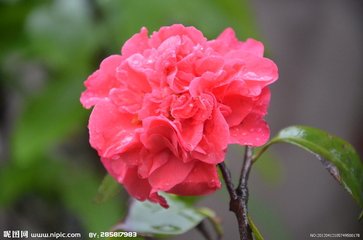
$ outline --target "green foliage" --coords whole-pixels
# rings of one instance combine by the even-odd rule
[[[124,214],[126,210],[126,201],[119,198],[113,198],[102,204],[97,204],[93,199],[97,192],[97,189],[99,185],[100,179],[95,177],[94,174],[86,169],[80,175],[80,171],[76,169],[72,169],[73,166],[67,166],[63,176],[61,179],[62,183],[61,193],[61,197],[66,206],[77,216],[78,216],[83,223],[85,228],[90,231],[105,231],[110,229],[112,225],[120,219]]]
[[[75,85],[68,83],[76,79],[57,81],[51,84],[46,90],[36,97],[30,99],[25,105],[25,110],[17,120],[15,129],[12,136],[12,160],[22,167],[26,167],[34,161],[41,160],[39,156],[50,150],[65,137],[81,126],[86,113],[79,105],[74,104],[79,98],[80,86],[68,87]]]
[[[187,25],[192,25],[198,28],[209,38],[217,36],[225,27],[233,27],[236,31],[238,36],[242,39],[249,37],[256,37],[257,33],[248,2],[249,1],[231,0],[213,0],[183,1],[175,0],[129,1],[125,0],[115,1],[107,1],[99,0],[98,3],[102,10],[102,16],[105,20],[107,32],[112,34],[118,44],[120,44],[132,35],[139,31],[142,26],[146,26],[150,32],[154,31],[165,25],[169,25],[175,23],[181,23]],[[109,43],[109,37],[103,40]]]
[[[304,126],[291,126],[282,130],[268,143],[258,152],[254,158],[256,161],[262,153],[271,145],[277,143],[287,143],[295,145],[312,153],[322,162],[324,166],[333,176],[337,181],[341,183],[344,187],[354,198],[360,207],[363,207],[363,165],[355,149],[347,142],[339,138],[321,130]]]
[[[169,205],[169,209],[165,209],[158,205],[147,201],[143,202],[137,201],[133,201],[129,209],[126,219],[121,223],[114,227],[114,230],[135,231],[146,236],[154,236],[159,237],[177,235],[184,233],[198,225],[202,220],[206,218],[206,210],[204,209],[201,211],[185,203],[177,196],[163,194]]]
[[[80,93],[84,89],[83,82],[106,55],[118,54],[124,41],[137,32],[144,26],[148,28],[150,34],[161,26],[176,23],[195,26],[209,38],[215,38],[225,27],[233,27],[240,39],[251,37],[259,38],[248,1],[244,0],[207,0],[189,1],[169,0],[131,1],[127,0],[113,1],[101,0],[23,1],[12,3],[0,2],[0,27],[5,34],[0,39],[1,77],[6,71],[6,63],[15,55],[26,62],[38,64],[45,72],[44,84],[33,93],[27,92],[27,85],[15,89],[25,81],[17,76],[2,77],[0,83],[20,98],[21,105],[9,131],[10,139],[9,153],[10,159],[0,169],[0,207],[7,208],[28,193],[35,193],[43,198],[64,206],[74,214],[88,231],[107,231],[125,215],[127,198],[122,194],[121,187],[110,176],[106,176],[98,189],[100,178],[99,170],[89,164],[79,163],[79,159],[88,158],[89,154],[77,144],[74,148],[82,157],[74,157],[70,154],[65,156],[58,156],[57,150],[85,131],[89,112],[83,109],[79,102]],[[271,145],[277,143],[290,143],[315,154],[327,169],[345,188],[363,208],[363,168],[360,159],[352,146],[341,139],[317,129],[299,126],[293,126],[283,130],[256,154],[255,160]],[[181,234],[194,227],[205,219],[210,221],[219,236],[223,234],[220,223],[214,212],[207,208],[197,208],[193,207],[200,197],[181,197],[166,195],[171,206],[169,211],[148,202],[133,202],[126,220],[115,229],[138,232],[156,237]],[[272,228],[270,238],[274,233],[278,239],[288,238],[283,233],[284,228],[276,219],[276,214],[254,200],[249,202],[251,211],[262,226],[268,225]],[[253,167],[269,182],[279,182],[282,172],[282,167],[279,161],[269,154],[267,161],[257,161]],[[250,218],[250,224],[256,239],[263,239],[257,228]],[[14,69],[22,69],[20,62]],[[87,142],[86,137],[81,140]]]
[[[15,129],[12,135],[12,158],[18,164],[24,166],[36,160],[39,156],[59,142],[65,137],[83,125],[86,113],[79,104],[79,95],[83,88],[82,81],[91,70],[91,65],[96,46],[91,30],[91,17],[87,10],[86,1],[76,1],[67,0],[63,1],[56,1],[51,4],[41,5],[29,14],[25,28],[29,42],[27,54],[32,55],[48,68],[51,74],[46,86],[35,96],[29,96],[25,104],[24,109],[17,120]]]
[[[5,34],[0,39],[0,66],[1,86],[20,100],[20,106],[16,105],[16,115],[8,120],[12,122],[11,129],[5,129],[9,136],[8,161],[0,167],[0,208],[9,208],[18,200],[28,193],[36,193],[40,197],[64,206],[74,214],[88,231],[106,231],[126,213],[126,197],[119,194],[121,188],[109,175],[98,188],[100,180],[99,170],[89,164],[79,163],[81,158],[87,159],[90,154],[79,145],[71,141],[73,137],[79,137],[86,127],[86,119],[90,112],[82,109],[78,99],[83,88],[82,83],[106,55],[119,53],[122,43],[143,26],[148,27],[150,33],[162,26],[177,23],[196,26],[209,38],[215,38],[225,27],[233,27],[240,39],[258,36],[247,0],[209,0],[187,1],[170,0],[130,1],[126,0],[114,1],[100,0],[20,1],[4,1],[0,3],[0,28]],[[293,144],[316,154],[330,173],[350,192],[359,205],[363,208],[363,166],[352,146],[340,139],[317,129],[297,126],[284,129],[274,138],[256,155],[255,160],[272,144],[281,142]],[[220,223],[214,212],[206,208],[193,208],[200,197],[181,197],[166,195],[171,206],[169,211],[147,202],[134,202],[125,221],[117,226],[116,229],[141,232],[155,236],[167,236],[184,233],[206,219],[211,222],[218,235],[223,235]],[[16,73],[25,67],[18,61],[10,61],[14,56],[24,61],[38,65],[44,70],[45,78],[42,86],[29,93],[27,79]],[[256,163],[256,168],[269,182],[278,181],[281,174],[281,168],[278,161],[274,158]],[[251,201],[251,211],[273,223],[273,229],[282,229],[276,224],[275,216]],[[62,149],[65,143],[71,143],[79,156],[68,155],[60,156],[56,150]],[[263,239],[251,219],[250,223],[256,239]],[[7,74],[9,62],[16,74]],[[11,99],[5,99],[8,106]],[[86,137],[81,140],[87,142]]]
[[[98,189],[97,193],[95,197],[95,202],[99,203],[103,203],[107,201],[118,193],[120,193],[121,186],[120,185],[113,177],[108,174],[103,178],[103,179],[101,184]]]
[[[32,192],[45,199],[56,199],[57,203],[63,205],[73,212],[81,221],[84,227],[89,231],[106,231],[125,213],[126,203],[122,202],[120,198],[114,198],[103,204],[97,204],[92,200],[96,193],[100,180],[90,169],[83,167],[82,172],[79,171],[79,166],[57,159],[41,159],[43,160],[26,167],[21,168],[17,166],[11,165],[0,169],[0,186],[3,188],[0,192],[0,206],[9,207],[12,202],[28,193]]]

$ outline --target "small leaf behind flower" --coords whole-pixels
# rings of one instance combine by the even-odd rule
[[[127,217],[123,222],[115,226],[112,230],[116,231],[120,230],[125,231],[132,231],[140,233],[141,235],[148,236],[158,237],[176,235],[182,234],[195,227],[204,219],[208,217],[197,209],[186,203],[179,197],[172,195],[163,194],[169,205],[169,209],[165,209],[158,205],[147,201],[143,202],[135,200],[131,203]]]
[[[259,231],[256,226],[252,220],[252,219],[248,214],[248,222],[253,234],[255,240],[264,240],[264,239],[262,235]]]
[[[218,237],[218,239],[222,239],[223,237],[223,230],[220,219],[218,217],[215,212],[208,208],[202,208],[198,209],[200,213],[201,213],[207,217],[207,218],[211,223],[212,224],[215,231]]]
[[[107,174],[102,181],[101,185],[99,186],[98,191],[94,199],[96,203],[102,203],[106,201],[110,198],[114,196],[118,193],[120,192],[121,187],[116,181],[113,177],[108,174]]]
[[[363,205],[363,165],[358,155],[353,147],[347,142],[340,138],[333,136],[326,132],[315,128],[303,126],[291,126],[282,130],[255,155],[253,160],[255,161],[260,157],[262,153],[266,151],[268,147],[275,143],[290,143],[306,150],[316,155],[323,164],[326,169],[332,174],[334,178],[340,182],[344,187],[353,197],[361,208]]]
[[[363,210],[362,210],[358,218],[359,221],[361,221],[363,217]]]

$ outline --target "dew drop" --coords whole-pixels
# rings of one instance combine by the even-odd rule
[[[110,158],[113,160],[119,160],[120,158],[120,156],[119,155],[115,155]]]
[[[151,226],[155,229],[160,230],[158,231],[169,232],[173,232],[179,230],[180,228],[176,226],[172,225],[160,225],[158,226]]]
[[[212,181],[208,182],[208,187],[213,188],[216,186],[215,180],[210,180]]]

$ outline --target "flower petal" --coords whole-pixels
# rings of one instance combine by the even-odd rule
[[[204,129],[204,134],[202,139],[198,146],[194,150],[190,155],[195,158],[206,163],[215,164],[219,163],[224,161],[225,152],[227,147],[229,137],[229,127],[227,123],[219,109],[215,108],[213,111],[212,116],[210,120],[206,121]]]
[[[184,181],[174,187],[168,191],[170,193],[187,196],[199,195],[203,195],[211,193],[220,188],[221,184],[217,172],[217,167],[213,164],[209,164],[201,162],[195,164],[193,169]]]
[[[230,128],[230,134],[229,143],[232,144],[237,143],[235,144],[254,146],[260,146],[264,144],[268,141],[270,132],[267,123],[263,120],[262,116],[257,114],[251,113],[244,120],[240,125]]]
[[[157,190],[166,191],[172,188],[176,185],[182,182],[188,176],[192,169],[194,165],[194,161],[189,162],[185,163],[180,159],[171,154],[169,156],[168,162],[159,168],[152,173],[149,178],[149,182],[152,187]]]
[[[120,84],[115,76],[117,67],[122,61],[123,57],[119,55],[113,55],[102,61],[99,70],[95,71],[84,83],[87,89],[82,93],[80,100],[83,106],[88,109],[95,105],[101,100],[107,97],[111,89],[120,86]]]
[[[230,108],[230,114],[225,117],[226,120],[229,126],[232,127],[240,124],[245,117],[251,112],[254,104],[251,98],[249,98],[239,95],[228,95],[223,99],[222,103]]]
[[[91,146],[97,150],[99,155],[103,157],[112,157],[112,156],[123,152],[127,150],[137,139],[137,134],[136,129],[139,127],[133,123],[133,115],[123,112],[118,111],[117,107],[109,100],[103,100],[96,105],[93,110],[90,117],[89,124],[90,142]]]
[[[121,183],[122,183],[130,195],[140,201],[149,200],[153,202],[158,203],[165,208],[169,207],[168,206],[165,199],[156,193],[151,187],[147,179],[142,179],[138,177],[137,169],[135,168],[129,168],[126,173]]]
[[[123,46],[121,51],[123,56],[125,56],[126,57],[136,53],[142,53],[145,49],[149,48],[148,30],[144,27],[142,27],[139,33],[138,33],[134,35],[128,40],[127,40]]]

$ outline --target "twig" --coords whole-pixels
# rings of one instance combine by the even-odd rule
[[[250,146],[246,146],[243,164],[242,166],[239,180],[239,184],[236,190],[238,196],[241,196],[242,200],[243,215],[243,219],[244,223],[247,227],[247,232],[251,240],[252,238],[251,231],[248,220],[248,197],[249,199],[248,183],[249,175],[252,165],[253,148]]]
[[[234,188],[234,186],[231,178],[231,174],[229,170],[223,161],[219,165],[221,171],[229,193],[231,199],[237,199],[237,194]]]
[[[248,186],[247,186],[249,175],[251,169],[252,163],[252,156],[253,150],[252,152],[252,147],[248,146],[246,146],[245,151],[244,160],[240,175],[239,182],[239,184],[236,190],[237,194],[238,195],[242,197],[242,202],[243,212],[244,216],[243,217],[246,225],[248,226],[248,219],[247,214],[248,212],[247,207],[249,195]]]
[[[249,173],[251,168],[252,162],[252,157],[253,151],[252,147],[248,146],[246,146],[245,151],[244,159],[241,171],[239,180],[239,184],[237,188],[237,192],[241,193],[243,190],[243,188],[247,187],[247,182],[249,177]]]
[[[241,172],[240,180],[237,189],[234,189],[234,187],[229,169],[227,167],[224,162],[219,164],[219,168],[221,169],[222,175],[227,187],[230,197],[230,211],[234,212],[236,216],[238,222],[238,226],[240,235],[240,240],[252,240],[252,232],[248,224],[247,208],[248,196],[248,192],[247,185],[249,173],[252,165],[252,148],[247,146],[244,158],[243,165]]]

